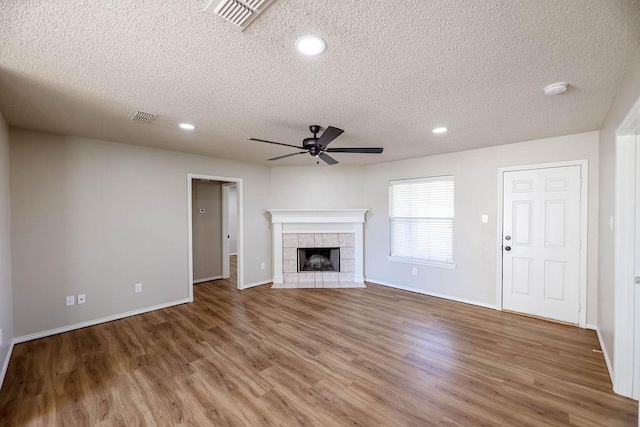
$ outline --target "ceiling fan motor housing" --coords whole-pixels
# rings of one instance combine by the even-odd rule
[[[303,141],[303,147],[307,148],[312,147],[316,145],[319,138],[311,137],[309,138],[305,138]]]

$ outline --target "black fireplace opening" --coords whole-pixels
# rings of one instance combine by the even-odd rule
[[[298,248],[298,272],[311,271],[328,271],[339,272],[340,251],[338,247],[334,248]]]

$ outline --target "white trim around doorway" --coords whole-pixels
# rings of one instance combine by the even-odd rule
[[[497,229],[496,251],[497,255],[496,284],[496,310],[502,310],[503,304],[502,296],[503,286],[502,237],[503,206],[504,192],[503,185],[505,172],[572,166],[580,166],[581,188],[581,206],[580,211],[581,219],[580,238],[581,242],[580,249],[580,274],[579,291],[580,295],[579,300],[580,307],[579,318],[579,327],[583,328],[587,328],[587,264],[588,242],[587,238],[588,220],[588,160],[580,160],[508,167],[498,168],[498,190]]]
[[[237,213],[238,224],[237,229],[237,289],[241,290],[244,289],[244,258],[243,235],[243,178],[218,176],[199,174],[187,174],[187,197],[188,245],[188,285],[189,301],[193,303],[193,234],[192,213],[193,209],[192,190],[192,183],[194,179],[201,179],[213,181],[218,181],[234,183],[237,185],[237,202],[238,206]]]
[[[635,291],[634,287],[635,269],[636,208],[635,204],[636,196],[636,135],[640,134],[640,99],[638,99],[616,131],[615,196],[615,228],[614,267],[615,271],[614,286],[614,344],[613,361],[614,371],[612,377],[613,388],[615,392],[627,397],[632,397],[633,393],[634,350],[634,330],[633,326],[634,318]]]

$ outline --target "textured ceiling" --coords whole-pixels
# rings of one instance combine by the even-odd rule
[[[296,144],[309,135],[308,124],[333,125],[346,131],[332,146],[384,146],[384,154],[335,154],[342,164],[368,164],[594,130],[600,127],[631,58],[640,43],[640,1],[597,0],[531,1],[442,0],[438,1],[277,0],[243,32],[204,10],[207,1],[155,1],[3,0],[0,18],[0,110],[10,125],[267,164],[266,159],[291,152],[288,148],[246,141],[249,136]],[[328,44],[324,55],[311,58],[297,54],[293,42],[303,34],[318,34]],[[126,120],[132,108],[159,114],[155,124],[145,125]],[[568,81],[572,87],[562,96],[546,97],[541,88],[554,81]],[[299,156],[268,164],[288,165],[315,164],[310,156]],[[178,120],[197,124],[197,131],[186,132],[176,128]],[[447,135],[432,135],[430,129],[441,124],[451,129]]]

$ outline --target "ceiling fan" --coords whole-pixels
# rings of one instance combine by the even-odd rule
[[[285,146],[294,148],[305,151],[298,152],[268,159],[268,161],[272,161],[307,153],[331,165],[340,163],[327,153],[362,153],[379,154],[383,152],[383,148],[327,148],[328,144],[345,132],[341,129],[330,126],[326,129],[320,137],[317,136],[321,129],[320,125],[311,125],[309,129],[314,136],[303,140],[302,146],[298,146],[277,142],[254,138],[248,138],[248,140],[256,141]]]

